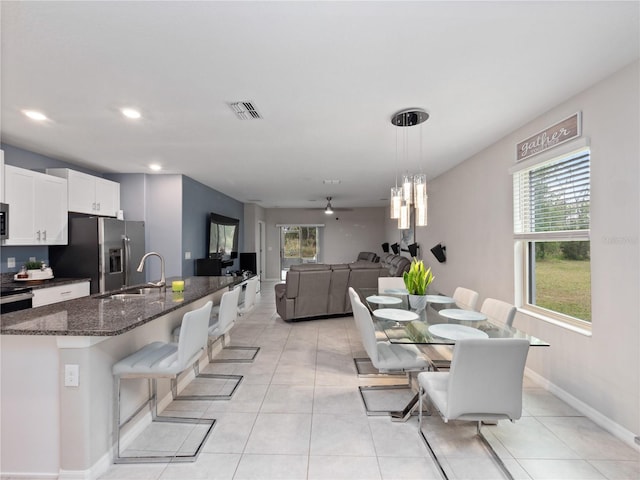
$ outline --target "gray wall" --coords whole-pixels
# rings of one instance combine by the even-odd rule
[[[451,293],[456,286],[462,285],[478,291],[481,299],[493,297],[511,302],[515,301],[512,178],[508,170],[514,163],[516,143],[581,110],[583,118],[583,136],[591,140],[591,193],[592,335],[585,335],[521,312],[517,314],[514,325],[550,343],[551,348],[533,348],[529,354],[528,367],[548,381],[550,389],[569,400],[576,399],[582,409],[630,442],[640,433],[640,351],[638,347],[640,336],[640,274],[639,234],[640,206],[638,183],[640,176],[639,63],[637,62],[556,107],[429,183],[430,222],[428,227],[418,228],[419,242],[426,246],[424,256],[433,268],[435,276],[434,287],[443,293]],[[428,249],[440,241],[447,245],[447,263],[438,264]],[[396,231],[393,223],[387,219],[387,233]]]

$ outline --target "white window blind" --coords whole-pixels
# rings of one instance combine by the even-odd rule
[[[544,162],[533,167],[514,173],[514,234],[516,238],[529,239],[543,238],[548,239],[588,239],[589,233],[590,177],[590,153],[588,149],[572,155]]]

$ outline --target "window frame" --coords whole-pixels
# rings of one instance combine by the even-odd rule
[[[515,214],[520,207],[515,203],[521,199],[516,197],[516,176],[541,167],[545,164],[562,161],[571,157],[577,157],[586,152],[589,156],[589,171],[591,172],[591,152],[587,142],[584,140],[567,146],[564,152],[545,155],[535,161],[526,162],[522,165],[517,164],[509,171],[513,176],[514,190],[513,194],[514,230],[514,248],[516,292],[516,304],[521,312],[582,333],[591,334],[593,318],[589,321],[574,317],[530,303],[531,297],[531,290],[535,284],[535,278],[532,278],[535,258],[532,254],[535,242],[550,241],[590,241],[590,220],[588,230],[571,230],[561,231],[516,233],[516,222]],[[589,188],[591,191],[591,173],[589,173]],[[590,274],[593,268],[590,264]],[[590,295],[592,300],[592,289]],[[574,144],[579,143],[578,147]]]

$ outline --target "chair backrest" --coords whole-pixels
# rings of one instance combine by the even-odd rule
[[[351,300],[352,309],[355,322],[361,337],[362,342],[366,352],[374,366],[378,366],[378,356],[377,341],[375,333],[375,327],[368,309],[361,301],[358,295],[353,288],[349,287],[349,296]]]
[[[480,311],[486,315],[490,321],[502,323],[510,327],[512,326],[516,312],[516,307],[513,305],[503,301],[491,298],[486,298],[481,306]]]
[[[257,292],[257,286],[258,278],[259,277],[255,276],[247,281],[246,285],[243,310],[249,309],[253,307],[255,303]]]
[[[230,330],[237,318],[238,314],[238,303],[241,290],[240,288],[233,288],[223,294],[221,298],[217,324],[219,331],[223,334]]]
[[[524,370],[530,342],[526,339],[516,339],[488,338],[486,339],[463,339],[456,342],[449,374],[446,412],[441,412],[446,419],[455,419],[476,420],[505,418],[515,420],[520,418],[522,411],[522,391]]]
[[[212,308],[212,302],[208,301],[204,306],[184,314],[181,325],[178,343],[178,367],[180,371],[186,369],[200,353],[207,348],[209,320]]]
[[[459,307],[465,309],[471,310],[475,310],[477,303],[479,295],[477,292],[463,287],[457,287],[454,292],[453,297]]]
[[[387,289],[405,289],[406,287],[404,281],[402,277],[378,277],[378,291],[382,296]]]

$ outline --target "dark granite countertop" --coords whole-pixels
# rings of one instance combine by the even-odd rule
[[[30,309],[4,314],[0,320],[0,334],[7,335],[105,336],[115,336],[126,332],[208,295],[243,281],[243,277],[190,277],[185,279],[185,288],[182,294],[172,293],[171,288],[171,281],[176,279],[167,279],[167,289],[165,293],[160,292],[122,299],[102,298],[105,294],[95,295]]]
[[[25,288],[38,289],[47,288],[70,284],[90,281],[90,278],[55,278],[44,280],[20,281],[15,281],[12,277],[3,277],[1,283],[2,287],[19,288]]]

